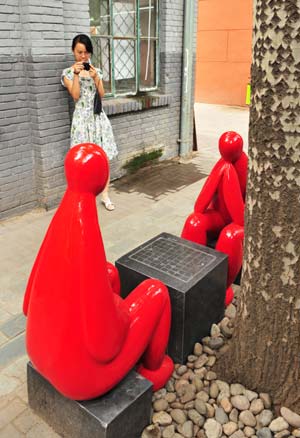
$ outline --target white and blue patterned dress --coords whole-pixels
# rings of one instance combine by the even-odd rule
[[[117,156],[118,152],[110,122],[103,109],[100,115],[95,115],[93,111],[96,88],[93,79],[89,77],[83,77],[79,76],[80,86],[80,97],[75,103],[75,109],[73,114],[71,130],[71,142],[70,147],[74,146],[81,143],[91,142],[100,145],[104,150],[110,160]],[[74,75],[72,68],[68,68],[63,71],[61,81],[64,86],[63,77],[73,81]],[[96,69],[100,79],[102,79],[102,73],[100,69]]]

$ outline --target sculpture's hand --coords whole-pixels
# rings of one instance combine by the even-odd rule
[[[209,204],[211,203],[220,183],[222,176],[224,172],[224,167],[226,167],[226,162],[222,157],[216,164],[213,168],[204,185],[195,203],[194,210],[197,213],[204,213]]]
[[[231,163],[227,163],[227,164],[222,180],[222,191],[224,198],[225,203],[229,213],[233,221],[240,226],[244,226],[244,207],[245,207],[241,191],[239,179],[236,171],[234,167]]]
[[[108,262],[107,263],[107,270],[110,283],[112,287],[113,292],[119,295],[120,295],[120,281],[119,274],[117,269],[112,263]]]

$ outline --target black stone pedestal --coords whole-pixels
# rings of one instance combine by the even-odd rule
[[[195,342],[208,335],[212,324],[220,321],[224,313],[224,304],[226,288],[227,268],[227,255],[202,245],[197,244],[167,233],[162,233],[117,260],[116,265],[120,274],[122,296],[126,297],[137,285],[147,278],[156,278],[160,280],[168,287],[170,295],[172,308],[172,321],[170,337],[168,347],[168,353],[176,363],[185,363],[187,357],[192,351]]]
[[[63,396],[45,379],[33,368],[32,363],[27,364],[27,379],[29,404],[36,414],[43,418],[57,433],[65,437],[76,438],[140,438],[143,429],[150,423],[152,391],[152,383],[134,371],[130,372],[122,382],[110,392],[99,398],[81,402],[68,399]]]

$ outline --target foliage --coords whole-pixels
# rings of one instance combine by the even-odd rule
[[[144,167],[154,162],[159,159],[162,155],[163,153],[162,149],[158,149],[148,152],[143,152],[139,155],[138,155],[127,161],[125,165],[123,167],[125,170],[126,168],[129,173],[133,173],[136,172],[139,168]]]

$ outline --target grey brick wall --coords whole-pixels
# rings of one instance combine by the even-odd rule
[[[65,181],[63,165],[65,155],[69,147],[70,120],[73,106],[67,93],[60,83],[61,70],[72,63],[71,42],[76,33],[89,33],[89,13],[88,0],[0,0],[0,99],[0,218],[16,215],[38,206],[49,208],[57,205],[65,189]],[[109,115],[112,124],[119,150],[119,155],[111,164],[111,175],[113,179],[124,173],[123,166],[128,159],[146,149],[162,147],[164,151],[164,158],[177,157],[180,120],[180,106],[182,63],[183,26],[184,0],[160,0],[160,92],[169,96],[167,105],[136,111],[137,104],[126,107],[122,103],[123,113]],[[118,112],[118,100],[108,102],[111,112]]]

